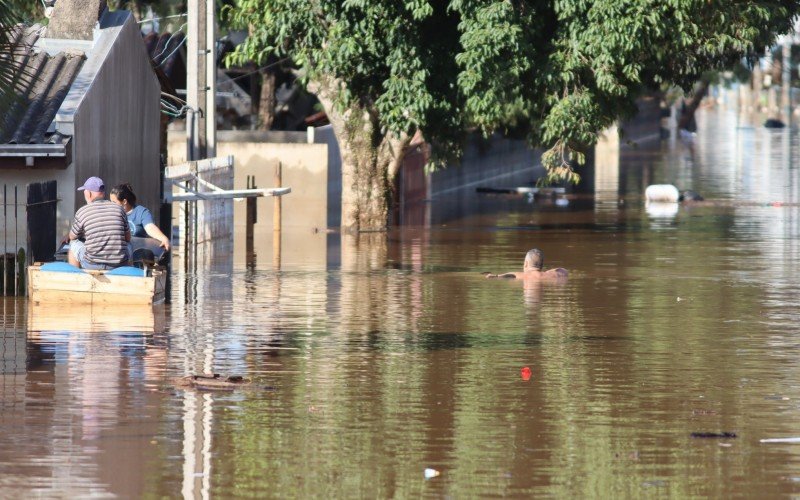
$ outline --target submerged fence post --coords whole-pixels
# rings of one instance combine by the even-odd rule
[[[253,197],[248,197],[246,200],[246,256],[249,261],[252,257],[254,252],[254,224],[257,223],[257,198]],[[256,189],[255,177],[247,175],[247,189]]]
[[[18,238],[18,187],[15,183],[14,188],[14,219],[15,227],[14,229],[15,241],[13,257],[14,261],[14,294],[15,296],[19,294],[19,262],[18,253],[19,249]]]
[[[274,199],[273,226],[273,265],[276,269],[280,269],[281,265],[281,212],[282,196],[275,196]],[[278,188],[282,187],[282,165],[279,161],[276,166],[274,182],[274,186]]]
[[[4,238],[3,263],[2,272],[3,270],[3,296],[7,295],[7,270],[8,272],[7,257],[8,252],[7,248],[7,184],[4,184],[3,195],[3,205],[4,227]]]

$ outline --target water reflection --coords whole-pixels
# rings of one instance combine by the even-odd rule
[[[441,223],[429,228],[407,227],[385,234],[317,235],[302,258],[283,248],[280,267],[274,267],[269,239],[256,239],[256,260],[225,261],[218,248],[198,257],[197,272],[176,262],[171,305],[159,312],[118,315],[93,310],[48,312],[15,300],[4,302],[0,485],[3,496],[210,496],[457,497],[510,496],[598,497],[621,492],[626,496],[774,496],[798,493],[798,447],[760,444],[759,438],[795,436],[800,401],[798,343],[798,206],[778,204],[796,202],[797,171],[795,134],[736,127],[732,110],[706,109],[697,120],[701,130],[690,145],[678,140],[653,148],[627,149],[618,159],[618,178],[603,184],[604,203],[574,199],[568,209],[513,199],[481,198],[482,215],[432,214]],[[543,248],[547,267],[566,267],[571,279],[563,284],[484,279],[480,272],[519,268],[526,249]],[[641,194],[650,183],[671,183],[726,203],[672,207],[666,218],[647,211]],[[175,379],[191,373],[246,375],[254,384],[234,391],[197,391],[176,386]],[[739,435],[728,441],[691,439],[690,432],[726,432]],[[428,466],[442,473],[427,482],[423,474]],[[532,369],[529,382],[519,376],[523,366]]]
[[[122,495],[141,496],[147,489],[145,479],[153,470],[146,466],[152,445],[149,440],[158,435],[159,387],[165,373],[167,341],[163,334],[163,311],[159,315],[151,308],[125,310],[126,316],[121,317],[101,308],[88,306],[53,312],[44,306],[28,306],[24,301],[4,300],[2,413],[3,439],[0,443],[0,467],[3,471],[0,487],[7,496],[84,496],[115,492]],[[158,331],[156,317],[160,317],[162,328]]]

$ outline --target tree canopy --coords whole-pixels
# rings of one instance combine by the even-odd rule
[[[14,62],[13,56],[15,47],[11,39],[10,30],[18,21],[17,13],[13,10],[10,0],[0,0],[0,111],[5,111],[12,100],[13,96],[17,67]]]
[[[657,0],[451,0],[444,2],[419,0],[239,0],[226,12],[233,23],[249,28],[250,35],[231,61],[264,60],[272,54],[290,58],[304,71],[308,83],[324,82],[337,110],[327,109],[328,113],[358,110],[373,118],[371,133],[377,137],[407,137],[419,130],[433,146],[434,160],[458,157],[465,131],[477,129],[486,134],[512,126],[524,126],[531,144],[548,148],[542,159],[552,179],[578,180],[571,160],[582,161],[582,151],[595,143],[598,131],[635,111],[635,100],[645,89],[674,83],[688,89],[704,70],[724,67],[769,45],[777,34],[788,31],[800,5],[797,1]]]

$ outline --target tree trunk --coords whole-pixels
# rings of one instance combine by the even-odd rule
[[[345,110],[339,110],[336,104],[336,92],[342,87],[335,81],[316,81],[309,84],[309,89],[316,94],[326,111],[339,145],[342,161],[342,202],[341,225],[344,232],[386,230],[394,197],[395,178],[402,162],[405,149],[411,138],[404,133],[401,137],[381,133],[378,117],[375,111],[354,104]]]
[[[261,75],[261,83],[259,96],[258,113],[258,130],[270,130],[273,124],[275,115],[275,75],[271,72],[263,72]]]

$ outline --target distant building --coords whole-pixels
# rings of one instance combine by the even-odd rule
[[[104,179],[107,189],[120,182],[130,182],[134,187],[141,203],[151,209],[157,221],[160,204],[160,88],[136,21],[129,11],[106,11],[104,0],[58,0],[48,26],[16,26],[12,35],[23,44],[15,57],[22,70],[18,85],[18,101],[0,117],[0,194],[4,185],[17,185],[22,193],[28,183],[56,180],[59,201],[57,207],[57,235],[65,234],[76,209],[85,202],[76,189],[87,177],[97,175]],[[18,228],[19,241],[25,241],[26,229],[22,223]],[[0,217],[0,228],[7,224]]]

